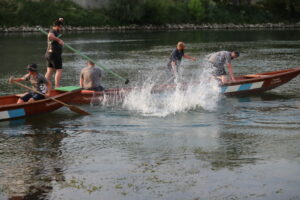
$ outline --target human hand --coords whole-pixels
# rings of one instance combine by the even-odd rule
[[[45,98],[51,97],[50,96],[50,92],[46,92],[48,93],[44,94]]]
[[[63,40],[59,40],[59,42],[58,43],[62,46],[64,46],[64,41]]]
[[[14,77],[12,76],[8,79],[8,83],[11,84],[14,82]]]

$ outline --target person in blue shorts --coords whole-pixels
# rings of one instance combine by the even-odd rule
[[[38,93],[33,92],[29,92],[22,96],[17,102],[17,103],[32,102],[36,100],[40,100],[45,98],[45,96],[50,96],[51,82],[46,79],[45,76],[37,71],[37,65],[35,64],[30,64],[32,65],[28,65],[27,68],[28,73],[23,76],[24,77],[19,78],[15,78],[11,77],[9,80],[9,83],[16,82],[25,81],[29,81],[32,85],[35,90],[45,95],[42,95]]]

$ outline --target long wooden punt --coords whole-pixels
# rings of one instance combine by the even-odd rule
[[[0,99],[0,120],[8,120],[16,118],[24,117],[33,115],[43,113],[51,112],[58,109],[63,106],[63,105],[52,100],[48,98],[42,100],[38,100],[33,102],[28,102],[20,104],[15,103],[19,100],[19,95],[11,95],[9,96],[1,96]],[[65,102],[69,102],[71,98],[75,96],[80,93],[80,90],[76,90],[67,92],[64,92],[53,90],[51,92],[51,97],[59,100]]]
[[[284,84],[288,82],[300,74],[300,67],[296,68],[289,69],[277,71],[267,72],[255,74],[250,74],[236,77],[236,81],[234,82],[229,82],[225,84],[222,85],[221,88],[222,93],[228,96],[243,95],[251,95],[261,93],[275,88]]]
[[[299,68],[295,68],[284,70],[244,75],[236,77],[236,81],[232,82],[228,82],[224,84],[220,85],[221,93],[227,96],[232,96],[249,95],[258,94],[277,87],[286,83],[294,78],[300,74],[300,66]],[[68,103],[81,104],[90,104],[94,99],[100,101],[105,99],[111,101],[116,101],[121,100],[134,88],[113,88],[100,92],[96,92],[88,90],[81,90],[81,92],[75,95]],[[160,85],[153,87],[152,92],[155,93],[165,92],[165,91],[174,89],[177,86],[173,84],[167,84],[163,85]],[[68,86],[65,91],[68,91],[69,87],[73,89],[77,88],[73,86]],[[64,87],[60,89],[64,92]],[[184,90],[184,84],[183,85]]]

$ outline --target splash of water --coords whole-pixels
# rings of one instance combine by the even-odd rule
[[[146,81],[145,81],[141,87],[137,87],[130,92],[125,98],[123,103],[123,107],[127,109],[132,111],[136,111],[146,116],[155,116],[164,117],[168,115],[177,113],[182,112],[186,112],[197,108],[201,108],[205,110],[212,111],[216,109],[217,103],[220,97],[220,89],[218,86],[218,82],[214,79],[213,79],[211,74],[212,70],[211,68],[204,68],[201,72],[189,81],[180,81],[176,84],[175,84],[173,89],[165,92],[159,93],[152,93],[156,82],[150,78]]]

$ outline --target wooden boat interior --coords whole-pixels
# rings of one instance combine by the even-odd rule
[[[11,96],[6,96],[0,97],[0,106],[12,104],[16,104],[19,98],[19,96],[17,95],[9,95]]]
[[[25,95],[27,93],[23,93],[21,94],[12,95],[6,96],[1,96],[0,99],[0,106],[8,105],[12,104],[16,104],[18,100],[21,96]],[[58,95],[63,93],[63,92],[55,90],[51,90],[51,97]]]

